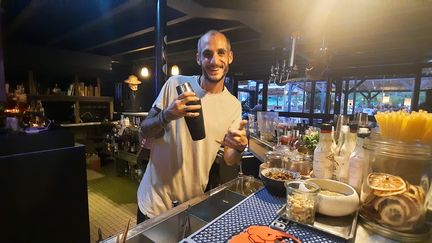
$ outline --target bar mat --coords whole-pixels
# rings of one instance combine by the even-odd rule
[[[241,232],[250,225],[270,225],[277,217],[277,212],[285,203],[285,199],[272,196],[265,188],[263,188],[246,198],[241,202],[187,238],[180,242],[185,243],[204,243],[227,242],[232,236]],[[297,224],[293,224],[288,227],[286,231],[300,239],[303,242],[345,242],[342,239],[320,231]],[[290,240],[285,242],[292,242]]]

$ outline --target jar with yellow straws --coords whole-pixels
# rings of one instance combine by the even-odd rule
[[[369,154],[369,161],[368,171],[364,175],[360,197],[361,201],[360,215],[363,220],[365,227],[387,237],[404,242],[420,241],[428,238],[430,229],[425,222],[432,221],[428,215],[432,214],[432,192],[431,188],[432,172],[432,114],[423,111],[410,113],[402,111],[395,112],[379,113],[375,116],[380,129],[380,133],[371,135],[370,139],[365,139],[364,148]]]

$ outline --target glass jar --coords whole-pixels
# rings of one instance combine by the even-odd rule
[[[310,174],[312,170],[312,161],[310,157],[311,156],[307,156],[300,154],[295,154],[289,158],[289,168],[287,169],[298,172],[303,176],[310,176]]]
[[[313,224],[318,201],[318,194],[320,190],[319,186],[314,183],[302,180],[297,181],[285,182],[286,194],[287,196],[286,213],[287,218],[301,223],[308,224]]]
[[[361,193],[361,202],[360,215],[364,221],[365,227],[389,238],[401,241],[417,241],[427,238],[429,229],[425,223],[428,205],[431,200],[430,184],[432,176],[432,147],[428,145],[418,144],[409,144],[397,141],[383,140],[376,134],[369,139],[365,139],[364,148],[369,154],[369,164],[363,178]],[[431,209],[432,205],[429,205],[429,212]]]
[[[283,168],[284,162],[284,155],[281,153],[277,151],[269,151],[265,153],[265,160],[260,164],[259,169],[259,175],[261,178],[261,171],[267,168]]]
[[[278,151],[269,151],[265,153],[265,160],[264,162],[269,164],[269,168],[270,167],[282,168],[284,164],[284,155],[282,152]]]

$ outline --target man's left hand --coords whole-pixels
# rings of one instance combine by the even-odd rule
[[[247,120],[242,120],[240,123],[239,129],[237,130],[231,130],[231,128],[225,136],[224,139],[221,144],[228,147],[232,148],[240,152],[242,152],[246,147],[248,143],[248,139],[247,139],[245,127],[247,123]]]

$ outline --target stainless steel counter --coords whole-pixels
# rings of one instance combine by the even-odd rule
[[[239,177],[211,190],[204,194],[188,201],[154,218],[152,218],[132,228],[128,233],[127,242],[177,242],[193,233],[237,204],[249,195],[263,187],[262,182],[251,177],[246,176]],[[115,243],[117,235],[102,241],[108,243]]]

